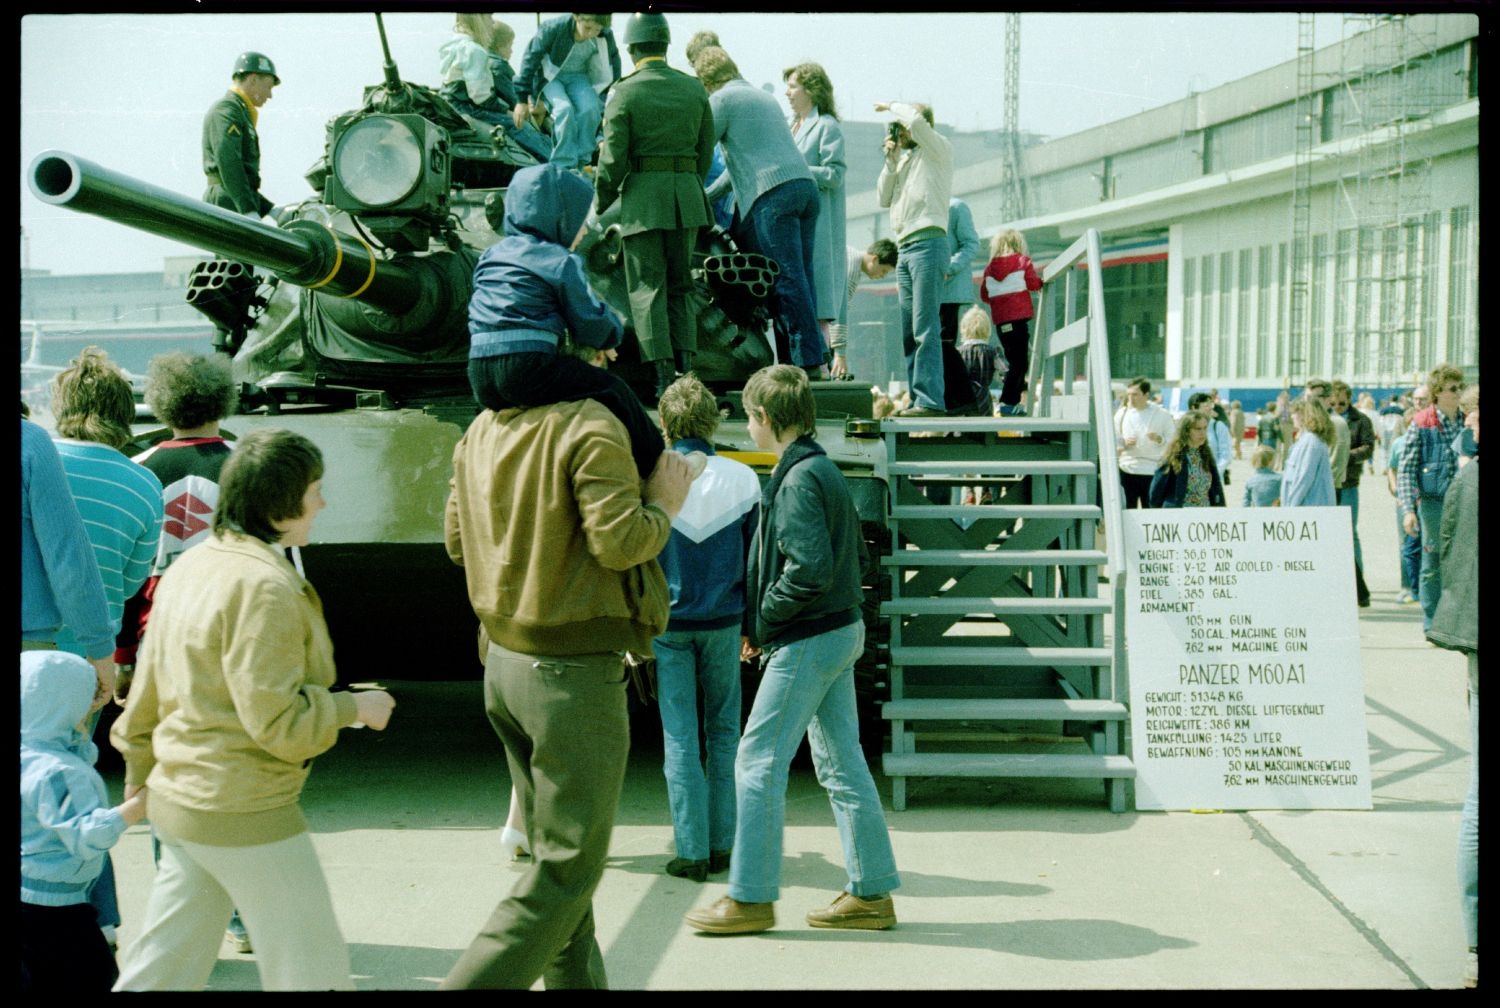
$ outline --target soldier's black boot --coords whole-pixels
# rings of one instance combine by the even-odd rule
[[[662,395],[675,380],[676,376],[672,362],[668,360],[658,360],[654,362],[656,377],[655,397],[658,402]]]
[[[678,374],[686,374],[691,371],[695,355],[694,351],[678,349],[674,352],[676,364],[676,369]]]

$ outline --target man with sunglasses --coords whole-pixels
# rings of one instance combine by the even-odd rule
[[[1466,384],[1458,367],[1446,363],[1437,365],[1430,373],[1428,386],[1433,404],[1419,410],[1413,418],[1402,453],[1398,476],[1398,497],[1403,513],[1403,527],[1408,535],[1421,537],[1421,569],[1418,594],[1423,611],[1423,632],[1429,628],[1441,593],[1441,579],[1438,560],[1439,533],[1444,497],[1457,469],[1457,461],[1452,447],[1454,440],[1462,431],[1463,419],[1457,404]]]

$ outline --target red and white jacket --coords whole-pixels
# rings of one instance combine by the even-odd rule
[[[985,269],[980,281],[980,297],[990,308],[993,324],[998,325],[1028,319],[1034,315],[1030,292],[1041,288],[1041,281],[1029,257],[1018,253],[1010,253],[993,258]]]

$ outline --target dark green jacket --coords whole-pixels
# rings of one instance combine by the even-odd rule
[[[868,558],[859,518],[842,473],[813,438],[803,435],[787,447],[763,490],[757,527],[747,558],[746,587],[747,608],[743,630],[753,644],[771,649],[859,622],[863,597],[862,572]]]
[[[601,214],[620,199],[620,233],[627,235],[655,229],[679,229],[709,226],[713,218],[702,182],[712,162],[714,131],[707,93],[698,79],[669,67],[664,61],[651,61],[615,83],[608,96],[603,117],[603,144],[596,171],[596,211]]]
[[[265,216],[272,208],[272,203],[260,194],[260,153],[257,133],[244,100],[231,90],[210,108],[204,118],[202,135],[203,165],[208,184],[203,200],[217,206],[257,217]]]

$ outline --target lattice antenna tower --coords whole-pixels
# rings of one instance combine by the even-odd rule
[[[1292,194],[1291,259],[1289,274],[1289,322],[1284,358],[1278,361],[1285,388],[1302,382],[1311,338],[1309,302],[1311,293],[1313,264],[1311,240],[1312,151],[1319,133],[1320,110],[1316,106],[1317,96],[1314,81],[1314,57],[1315,24],[1313,13],[1303,13],[1298,16],[1293,190]]]
[[[1001,216],[1007,224],[1024,218],[1026,210],[1025,188],[1022,164],[1018,107],[1019,102],[1020,13],[1007,13],[1005,17],[1005,39],[1004,114],[1004,168],[1006,177],[1002,192]]]

